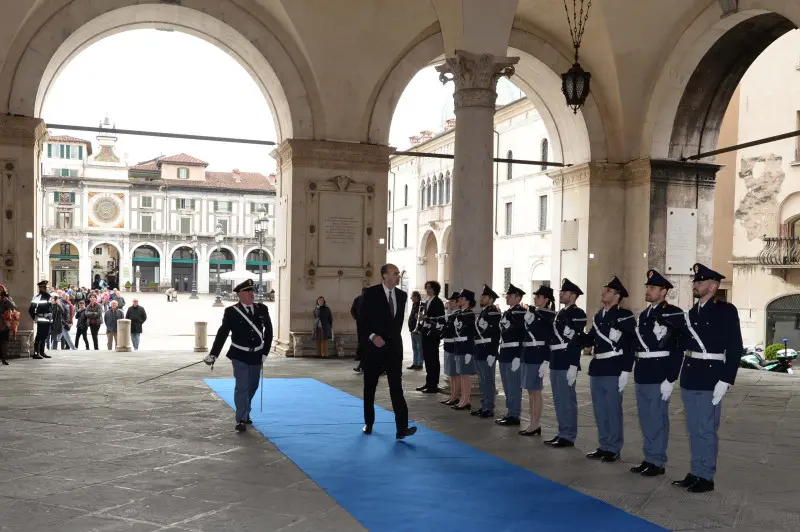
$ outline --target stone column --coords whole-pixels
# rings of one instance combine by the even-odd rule
[[[36,291],[36,285],[40,271],[46,268],[47,250],[43,250],[41,259],[44,264],[40,265],[37,252],[41,203],[39,165],[41,145],[47,134],[43,120],[20,117],[0,116],[0,221],[0,284],[4,284],[15,301],[21,314],[18,333],[10,342],[10,356],[29,357],[32,350],[33,324],[27,311],[30,298]]]
[[[89,244],[89,240],[87,236],[83,236],[80,241],[79,258],[79,282],[80,286],[91,289],[92,283],[92,278],[91,274],[92,270],[92,258],[90,254]]]
[[[452,268],[450,281],[453,286],[466,287],[476,290],[484,283],[490,283],[492,278],[493,254],[493,164],[494,142],[493,132],[497,81],[501,76],[511,76],[519,59],[457,50],[455,56],[447,59],[446,63],[437,67],[442,82],[454,81],[455,87],[454,99],[456,116],[452,200],[452,232],[449,252],[453,254]],[[477,250],[481,253],[482,261],[470,260]]]
[[[392,149],[384,146],[327,141],[287,139],[272,153],[278,162],[275,264],[272,268],[276,275],[277,315],[272,316],[276,351],[287,356],[314,356],[315,348],[311,341],[314,302],[319,295],[324,296],[333,312],[335,345],[333,350],[338,356],[354,353],[356,342],[355,323],[349,313],[352,302],[364,286],[380,283],[380,268],[386,259],[386,223],[389,159]]]
[[[118,352],[131,352],[131,321],[128,319],[121,319],[117,321],[116,350]]]
[[[195,329],[194,334],[195,339],[194,352],[208,352],[207,341],[208,335],[207,331],[208,323],[206,322],[195,322]]]
[[[436,253],[437,265],[437,279],[440,283],[443,291],[445,289],[445,268],[447,260],[448,254],[446,253]],[[450,295],[448,294],[443,294],[445,300]]]

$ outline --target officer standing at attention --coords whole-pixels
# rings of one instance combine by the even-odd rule
[[[48,280],[44,280],[37,283],[40,291],[32,299],[29,309],[29,315],[36,324],[37,328],[34,344],[34,354],[31,358],[35,359],[52,358],[45,351],[49,338],[51,319],[52,321],[52,307],[50,302],[51,298],[47,288],[48,284]]]
[[[231,341],[227,356],[232,362],[235,381],[234,401],[236,408],[236,431],[241,432],[246,430],[246,424],[252,424],[250,417],[251,403],[260,383],[260,372],[263,362],[270,350],[273,337],[273,331],[268,309],[264,304],[254,302],[255,297],[253,280],[248,279],[234,288],[240,302],[225,309],[222,322],[209,354],[205,359],[207,364],[213,365],[220,353],[230,333]]]
[[[645,301],[650,305],[640,313],[636,333],[636,362],[634,370],[634,377],[639,420],[643,436],[643,463],[631,468],[631,472],[650,477],[664,474],[667,457],[666,453],[669,436],[669,399],[679,374],[684,354],[679,342],[681,330],[686,328],[683,310],[666,302],[667,292],[674,286],[656,270],[650,269],[647,274]]]
[[[517,433],[524,436],[534,436],[541,435],[540,419],[543,408],[543,378],[549,355],[549,341],[552,334],[552,325],[555,315],[553,290],[548,286],[540,286],[534,294],[534,304],[529,306],[524,316],[526,338],[523,343],[522,388],[528,391],[529,397],[529,404],[531,413],[529,426]]]
[[[510,307],[503,313],[499,324],[501,336],[498,355],[501,380],[506,398],[507,415],[502,418],[494,420],[496,424],[504,426],[519,426],[521,411],[521,362],[523,351],[522,343],[526,337],[524,317],[526,311],[520,304],[525,292],[510,283],[506,295],[506,302]]]
[[[601,460],[606,463],[619,461],[624,439],[622,402],[624,390],[634,363],[635,318],[632,312],[619,306],[623,298],[628,297],[628,292],[615,275],[604,288],[601,297],[603,308],[594,315],[592,322],[592,326],[586,338],[585,346],[593,346],[593,358],[589,366],[590,388],[595,417],[598,430],[599,446],[595,451],[587,454],[587,458]]]
[[[475,337],[474,341],[475,347],[475,359],[482,399],[480,408],[471,411],[471,415],[483,418],[494,418],[496,373],[495,364],[500,338],[500,332],[499,323],[502,315],[495,306],[495,301],[499,297],[488,285],[484,285],[479,303],[482,309],[476,321]]]
[[[437,319],[437,324],[443,344],[443,373],[450,378],[450,397],[440,403],[449,406],[456,406],[460,401],[460,388],[461,380],[455,377],[458,377],[455,358],[455,348],[454,346],[456,333],[454,324],[456,316],[460,311],[458,307],[458,292],[453,292],[448,299],[445,314]]]
[[[697,262],[694,267],[693,296],[700,299],[685,315],[686,331],[682,338],[682,345],[686,352],[681,375],[681,390],[690,440],[691,460],[691,471],[684,479],[672,483],[696,494],[715,490],[713,480],[718,452],[718,432],[721,416],[721,401],[728,389],[734,384],[743,348],[738,312],[735,306],[716,297],[716,293],[724,276]]]
[[[457,375],[454,379],[460,380],[460,402],[452,408],[456,410],[471,410],[470,395],[472,384],[472,375],[476,373],[474,358],[474,339],[476,327],[476,316],[474,309],[476,303],[474,292],[463,288],[458,297],[459,310],[454,320],[454,329],[455,333],[454,344],[456,371]]]
[[[577,400],[575,386],[580,363],[582,344],[587,318],[585,312],[575,304],[578,297],[583,294],[582,290],[568,279],[562,281],[559,297],[560,303],[565,306],[556,313],[553,324],[553,334],[550,340],[550,380],[558,426],[558,435],[542,443],[557,447],[574,447],[574,442],[577,436]]]

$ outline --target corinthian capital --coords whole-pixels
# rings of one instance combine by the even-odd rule
[[[495,107],[497,81],[502,76],[511,77],[515,71],[514,66],[520,58],[495,56],[490,54],[478,54],[461,50],[456,50],[455,57],[448,58],[444,64],[437,66],[436,70],[440,73],[439,79],[444,84],[452,80],[455,85],[455,92],[454,96],[456,109],[464,107]]]

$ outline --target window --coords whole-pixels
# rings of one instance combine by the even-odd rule
[[[94,248],[93,253],[95,255],[103,255],[103,248],[98,246]]]
[[[513,207],[513,203],[508,201],[505,205],[505,235],[511,235],[512,233]]]
[[[431,180],[429,180],[426,187],[427,191],[426,196],[426,206],[429,207],[433,204],[431,202],[432,196],[432,185],[430,181]]]
[[[548,199],[547,195],[540,195],[539,198],[539,208],[538,231],[547,231],[547,217]]]
[[[425,207],[425,200],[426,192],[425,188],[425,184],[424,180],[421,184],[420,189],[420,209],[424,209]]]
[[[541,147],[540,160],[543,162],[548,162],[549,150],[549,142],[547,138],[543,138],[541,142],[540,149]],[[542,165],[540,170],[544,171],[548,169],[548,165]]]
[[[71,248],[71,244],[65,243],[60,245],[60,254],[63,255],[72,255]]]
[[[437,204],[442,205],[445,203],[444,194],[445,193],[444,186],[444,177],[441,173],[439,176],[438,185],[438,196],[439,200]]]
[[[180,233],[187,235],[191,233],[191,217],[182,217],[179,219],[180,227]]]
[[[450,204],[451,200],[451,176],[449,170],[448,172],[445,179],[445,204]]]
[[[222,234],[228,234],[228,222],[230,222],[226,219],[217,219],[216,222],[222,232]]]
[[[404,222],[403,227],[403,248],[407,248],[408,246],[408,224]]]
[[[192,210],[196,209],[195,208],[195,199],[176,199],[176,209]]]
[[[54,200],[56,204],[65,205],[75,205],[75,192],[54,192]]]
[[[220,201],[214,200],[213,202],[214,212],[224,212],[228,213],[232,212],[232,201]]]
[[[148,233],[153,232],[152,221],[152,215],[141,215],[141,232]]]
[[[143,208],[153,208],[153,198],[148,196],[142,196],[140,199],[140,206]]]
[[[387,249],[391,249],[392,238],[392,231],[391,227],[387,227]]]
[[[409,188],[407,184],[405,185],[404,186],[404,206],[408,206],[409,196]]]
[[[438,205],[438,189],[437,182],[435,176],[432,180],[431,186],[432,192],[432,200],[429,205],[434,205],[432,206]]]
[[[177,175],[178,179],[188,179],[189,177],[189,169],[184,167],[181,167],[177,169]]]
[[[56,222],[56,227],[59,229],[72,229],[72,211],[60,210],[56,213],[57,217]]]
[[[507,162],[507,180],[511,180],[513,177],[513,167],[511,162]],[[512,150],[508,150],[506,156],[507,159],[513,159],[513,152]]]
[[[504,268],[504,292],[507,292],[510,284],[511,284],[511,267],[506,267],[508,268]]]
[[[53,168],[51,174],[55,176],[68,177],[78,177],[79,173],[77,169],[63,169]]]

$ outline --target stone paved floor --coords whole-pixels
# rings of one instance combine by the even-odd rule
[[[0,370],[0,531],[226,531],[361,531],[363,527],[254,430],[238,436],[232,431],[232,412],[200,379],[209,376],[230,377],[229,365],[221,363],[212,375],[204,365],[137,387],[136,382],[198,359],[195,354],[146,352],[124,354],[82,351],[54,354],[52,361],[18,360]],[[415,421],[674,530],[737,531],[800,530],[800,464],[796,459],[800,429],[800,380],[792,376],[743,371],[724,403],[717,492],[693,496],[668,484],[686,473],[688,448],[679,396],[672,401],[673,424],[668,475],[650,480],[629,474],[626,469],[640,460],[640,439],[631,392],[626,397],[626,443],[621,464],[598,464],[582,456],[594,447],[595,436],[585,374],[579,377],[580,430],[577,449],[548,449],[535,438],[522,438],[512,431],[439,405],[438,398],[406,391],[411,413]],[[314,377],[360,397],[361,378],[353,374],[351,361],[269,358],[267,375]],[[553,434],[554,414],[547,391],[543,423],[546,437]],[[406,379],[407,391],[422,380],[422,373],[410,372]],[[378,398],[381,405],[389,408],[388,391],[383,380]]]

